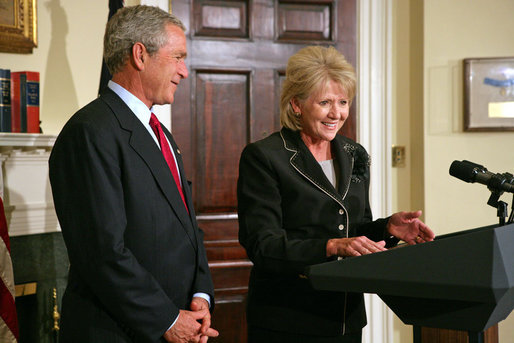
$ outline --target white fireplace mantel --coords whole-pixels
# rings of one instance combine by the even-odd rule
[[[48,159],[56,137],[52,135],[16,133],[0,133],[0,195],[3,200],[10,236],[16,236],[45,233],[60,231],[54,207],[48,175]]]

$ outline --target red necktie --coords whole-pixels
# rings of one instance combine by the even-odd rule
[[[152,112],[150,120],[150,125],[156,136],[158,140],[161,147],[161,150],[168,165],[170,169],[182,199],[187,211],[189,212],[182,189],[178,174],[178,171],[176,163],[167,140],[164,134],[160,123],[156,116]]]

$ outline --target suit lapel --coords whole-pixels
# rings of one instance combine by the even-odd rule
[[[334,163],[337,163],[338,167],[335,171],[339,171],[339,183],[337,191],[326,176],[321,167],[307,147],[301,139],[299,133],[286,129],[282,129],[281,134],[284,144],[285,149],[291,152],[290,163],[297,172],[319,189],[341,205],[343,207],[343,201],[350,183],[351,172],[353,163],[353,158],[343,148],[343,144],[338,135],[331,143],[334,148],[335,154]]]
[[[118,120],[122,128],[131,132],[130,138],[128,143],[132,148],[146,163],[174,212],[181,223],[195,249],[197,248],[194,230],[191,219],[184,206],[176,184],[161,151],[146,129],[128,107],[115,93],[108,89],[102,95],[103,100],[110,106]],[[172,145],[178,161],[179,155],[172,139],[171,138]],[[180,171],[184,185],[184,173],[183,168]],[[186,180],[185,185],[188,185]],[[181,165],[181,158],[179,163]]]

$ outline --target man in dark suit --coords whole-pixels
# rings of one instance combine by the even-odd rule
[[[63,297],[60,342],[206,342],[209,337],[218,336],[217,331],[210,327],[210,311],[213,306],[213,286],[208,266],[201,232],[196,223],[191,192],[184,171],[180,153],[169,131],[161,125],[151,111],[153,105],[172,103],[178,83],[189,75],[184,60],[187,53],[184,26],[177,17],[149,5],[122,8],[107,24],[104,40],[104,58],[113,78],[101,96],[75,113],[62,130],[55,144],[49,162],[51,183],[55,206],[67,248],[70,262],[69,281]]]

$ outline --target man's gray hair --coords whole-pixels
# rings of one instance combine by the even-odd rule
[[[127,61],[131,53],[131,49],[136,42],[140,42],[143,44],[150,55],[158,51],[167,41],[166,27],[169,24],[175,25],[185,31],[186,29],[182,22],[175,16],[157,7],[140,5],[121,8],[117,11],[108,22],[106,28],[104,38],[104,47],[103,58],[111,74],[114,74],[120,71]]]

